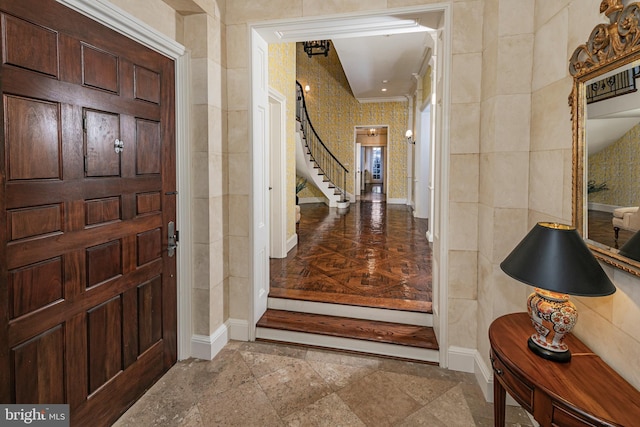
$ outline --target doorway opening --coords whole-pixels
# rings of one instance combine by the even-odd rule
[[[266,42],[275,43],[307,40],[310,36],[316,39],[331,39],[335,37],[346,37],[355,33],[353,29],[347,31],[344,18],[338,20],[327,18],[312,18],[294,21],[288,23],[278,22],[260,24],[251,26]],[[434,12],[441,14],[440,40],[444,59],[443,64],[439,71],[443,77],[441,89],[444,96],[439,100],[445,113],[450,102],[447,94],[448,82],[447,72],[450,61],[450,38],[451,13],[449,5],[439,5],[397,9],[379,13],[351,14],[346,19],[361,20],[384,17],[394,19],[394,16],[406,16],[410,13],[421,13],[426,14]],[[437,172],[439,194],[435,201],[446,199],[448,189],[446,161],[448,154],[448,133],[442,131],[437,134],[438,144],[442,146],[438,153]],[[439,283],[446,283],[447,269],[447,230],[438,230],[439,222],[436,217],[435,228],[438,232],[439,250],[438,257],[434,256],[434,294]],[[444,345],[445,351],[440,353],[440,363],[446,367],[447,291],[443,288],[439,294],[441,300],[434,302],[434,325],[442,338],[438,340]],[[260,206],[260,196],[252,189],[253,209],[253,227],[260,222],[260,212],[255,208]],[[264,78],[255,67],[258,45],[253,43],[252,79],[255,83]],[[262,149],[256,146],[261,144],[260,136],[253,134],[253,167],[260,157],[255,155]],[[256,292],[257,263],[252,262],[251,281],[254,285],[252,292]],[[436,207],[439,217],[446,217],[447,207],[439,202]],[[249,321],[255,323],[261,315],[255,308]],[[322,251],[317,249],[312,253],[305,254],[319,259]],[[253,104],[252,113],[255,133],[255,117],[260,117]],[[382,181],[383,189],[386,185],[384,178],[389,172],[382,169]],[[439,124],[446,123],[446,113],[437,119]],[[339,35],[331,33],[336,31],[336,27],[345,32]],[[325,221],[331,221],[331,214],[325,216]],[[301,243],[291,251],[300,251]],[[259,183],[254,182],[254,188],[262,188]],[[324,283],[316,281],[320,288]],[[255,241],[251,241],[255,252]],[[361,187],[354,186],[355,192]],[[419,237],[424,241],[424,233]],[[344,222],[347,216],[340,217]],[[410,209],[404,204],[403,208]],[[329,266],[332,261],[327,261]],[[395,321],[398,316],[393,316]],[[275,268],[272,262],[271,268]]]

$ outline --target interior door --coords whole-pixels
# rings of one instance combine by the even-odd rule
[[[2,123],[0,146],[0,214],[5,225],[0,230],[0,401],[18,403],[68,403],[73,425],[108,425],[176,361],[176,258],[168,252],[168,224],[176,219],[175,193],[174,62],[51,0],[4,0],[0,3]]]
[[[252,30],[252,104],[251,108],[252,114],[252,236],[253,247],[252,254],[252,278],[253,319],[250,339],[255,338],[255,325],[267,308],[269,285],[269,160],[269,99],[268,76],[268,44],[258,33]]]

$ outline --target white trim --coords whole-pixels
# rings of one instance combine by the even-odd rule
[[[298,203],[299,205],[304,204],[319,203],[323,203],[329,205],[329,201],[327,198],[323,197],[306,197],[304,198],[299,198]]]
[[[232,340],[245,341],[249,341],[250,337],[250,333],[249,322],[243,319],[239,319],[229,318],[226,323],[229,329],[229,338]]]
[[[271,309],[316,314],[351,318],[405,324],[430,327],[433,325],[433,317],[431,313],[415,312],[369,307],[338,304],[270,297],[268,300],[268,308]]]
[[[398,204],[407,205],[407,199],[405,198],[390,198],[386,200],[387,204]]]
[[[105,0],[56,0],[60,3],[87,16],[100,23],[155,51],[171,58],[176,59],[184,54],[186,50],[184,46],[116,6]]]
[[[177,262],[177,356],[180,361],[191,356],[191,348],[190,339],[192,332],[191,286],[192,282],[191,255],[191,188],[190,149],[191,145],[189,128],[190,96],[191,77],[189,65],[190,59],[185,47],[133,16],[105,0],[56,0],[60,3],[116,31],[137,42],[170,58],[175,61],[176,143],[176,158],[178,192],[177,201],[177,228],[181,231]]]
[[[493,387],[494,381],[493,372],[484,362],[480,355],[480,353],[476,351],[474,362],[475,366],[475,373],[476,379],[482,391],[486,401],[492,404],[494,400]],[[520,406],[507,392],[506,397],[506,403],[507,405],[519,407]]]
[[[474,349],[452,346],[448,350],[448,369],[458,371],[470,373],[474,373],[475,359],[477,351]]]
[[[619,208],[621,206],[605,204],[593,202],[588,202],[588,210],[593,210],[610,213],[613,213],[615,209]]]
[[[191,83],[190,54],[186,52],[184,56],[176,59],[176,139],[177,161],[177,226],[180,233],[178,256],[177,298],[178,302],[178,342],[178,360],[183,360],[191,356],[189,338],[192,333],[192,297],[191,290],[193,281],[192,274],[193,270],[192,265],[193,260],[192,251],[192,215],[191,208],[192,204],[191,165],[191,146],[189,122],[191,114],[191,94],[190,89]]]
[[[442,121],[434,124],[441,127],[441,140],[433,143],[440,143],[441,151],[440,160],[439,193],[438,207],[440,211],[440,219],[438,223],[438,229],[434,229],[435,237],[438,241],[439,251],[439,259],[437,283],[433,284],[438,287],[438,303],[434,310],[434,315],[437,311],[438,328],[434,328],[438,334],[437,338],[440,345],[440,367],[447,368],[449,343],[448,336],[448,261],[449,242],[448,231],[449,201],[449,173],[450,149],[449,145],[450,127],[450,74],[452,58],[452,11],[450,3],[441,6],[444,11],[443,42],[444,46],[438,52],[443,52],[442,87],[442,107],[441,105]],[[434,218],[430,218],[430,222],[434,221]]]
[[[191,351],[192,357],[205,360],[212,360],[222,349],[229,341],[229,333],[227,324],[225,323],[218,328],[214,333],[209,336],[194,334],[191,339]]]
[[[287,253],[292,249],[298,244],[298,237],[297,233],[287,240]]]
[[[421,13],[438,12],[443,10],[442,4],[414,6],[393,8],[381,10],[362,11],[340,14],[321,16],[302,17],[291,19],[280,19],[251,24],[268,43],[293,42],[315,39],[350,38],[377,35],[399,34],[418,31],[423,32],[427,29],[433,30],[437,25],[438,16],[432,17],[426,17]],[[420,24],[414,19],[405,19],[408,14],[420,14]],[[431,22],[423,21],[425,19]]]
[[[269,249],[271,258],[285,258],[288,252],[286,239],[287,227],[287,189],[286,176],[287,154],[286,140],[287,136],[287,98],[269,85],[269,103],[270,111],[277,111],[278,115],[269,115],[269,158],[271,163],[269,167],[269,178],[271,182],[269,195],[270,199]],[[276,118],[279,118],[277,126],[279,126],[278,132],[280,139],[274,142],[272,126]],[[281,202],[278,206],[271,202],[273,198]],[[274,159],[274,150],[278,158]],[[273,233],[274,227],[277,233]],[[278,148],[273,146],[279,144]]]
[[[313,334],[301,332],[278,330],[258,327],[256,330],[256,338],[269,340],[308,345],[326,348],[340,349],[370,354],[402,358],[437,363],[438,359],[438,351],[413,347],[354,339]]]
[[[487,402],[493,403],[493,374],[491,369],[486,365],[479,352],[476,352],[474,359],[474,366],[476,379]]]
[[[356,98],[359,103],[371,103],[392,102],[407,102],[407,98],[404,96],[395,96],[393,97],[369,98]]]

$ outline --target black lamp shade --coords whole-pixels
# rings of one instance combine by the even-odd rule
[[[575,228],[562,224],[540,222],[536,225],[500,265],[503,271],[514,279],[532,286],[550,291],[572,295],[583,296],[606,296],[614,293],[616,289],[578,233]]]

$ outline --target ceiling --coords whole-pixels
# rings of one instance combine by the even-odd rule
[[[298,42],[313,40],[330,40],[341,62],[354,95],[360,102],[378,102],[404,99],[415,91],[416,81],[414,74],[420,73],[435,50],[434,46],[435,30],[443,25],[443,11],[434,6],[422,6],[405,8],[392,14],[383,11],[358,13],[342,17],[308,18],[283,22],[275,22],[261,26],[257,31],[267,43]]]
[[[420,32],[334,39],[333,45],[341,62],[354,96],[361,102],[375,102],[399,100],[404,100],[415,91],[417,81],[415,77],[419,74],[428,62],[433,50],[433,31],[424,31]]]
[[[636,91],[587,105],[586,137],[588,150],[589,155],[595,154],[617,141],[633,127],[640,123],[640,91]]]

